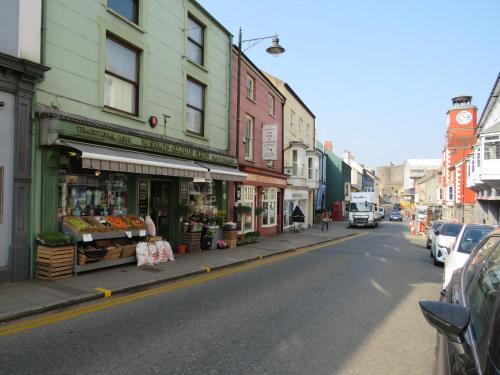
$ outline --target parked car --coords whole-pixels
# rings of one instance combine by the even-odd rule
[[[474,250],[463,267],[454,272],[450,283],[447,288],[441,292],[441,301],[420,301],[420,307],[424,316],[430,325],[437,329],[436,361],[433,372],[438,375],[478,374],[485,375],[500,374],[500,230],[494,230],[488,234]]]
[[[383,207],[381,207],[378,209],[380,214],[380,218],[381,220],[385,219],[385,208]]]
[[[446,258],[450,252],[450,250],[457,236],[462,228],[463,224],[453,223],[444,223],[440,229],[435,232],[436,236],[432,250],[433,254],[433,261],[434,265],[443,264]]]
[[[447,286],[451,279],[453,272],[462,267],[468,259],[470,254],[473,250],[483,238],[486,235],[492,231],[494,227],[489,225],[475,224],[468,224],[463,226],[455,241],[455,245],[451,250],[444,263],[443,289]]]
[[[393,210],[401,211],[399,210],[401,210],[401,206],[400,203],[395,203],[393,206]]]
[[[431,249],[434,240],[436,235],[435,236],[435,231],[440,230],[438,229],[443,223],[444,225],[444,220],[436,220],[431,223],[431,226],[427,229],[426,236],[426,247],[427,249]],[[432,253],[431,251],[431,255],[432,257]]]
[[[389,218],[390,221],[403,221],[403,217],[402,216],[401,211],[395,210],[393,210]]]

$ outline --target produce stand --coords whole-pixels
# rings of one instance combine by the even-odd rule
[[[134,228],[121,224],[119,219],[123,217],[116,216],[111,219],[111,217],[105,217],[113,223],[117,223],[122,227],[99,225],[100,221],[96,219],[93,223],[98,223],[93,226],[76,228],[70,223],[79,221],[72,218],[65,218],[62,223],[62,231],[73,235],[75,239],[73,272],[76,276],[79,273],[109,267],[136,262],[134,246],[129,244],[120,245],[115,245],[110,241],[110,245],[105,247],[106,250],[99,254],[100,249],[95,245],[97,241],[110,240],[122,241],[126,240],[138,242],[141,241],[146,241],[147,233],[145,227],[139,226],[141,222],[134,222],[138,226]],[[94,247],[96,256],[89,256],[84,247]],[[88,222],[92,222],[91,217],[85,217],[84,221]]]

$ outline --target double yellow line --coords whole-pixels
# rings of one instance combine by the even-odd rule
[[[110,298],[89,304],[73,308],[60,312],[21,321],[18,323],[0,326],[0,336],[7,335],[55,323],[60,321],[78,317],[86,314],[95,312],[123,304],[153,296],[178,289],[194,285],[211,280],[227,276],[264,265],[272,263],[315,250],[336,244],[365,235],[367,232],[361,232],[355,235],[331,241],[317,245],[307,246],[293,251],[270,257],[257,260],[244,264],[212,272],[208,266],[206,274],[201,275],[178,281],[175,281],[167,284],[131,294]]]

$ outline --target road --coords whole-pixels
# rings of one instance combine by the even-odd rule
[[[419,299],[437,299],[443,269],[433,266],[422,240],[408,237],[405,224],[385,222],[364,236],[232,274],[29,330],[0,337],[1,374],[346,374],[429,374],[432,368],[435,333],[424,321],[417,304]]]

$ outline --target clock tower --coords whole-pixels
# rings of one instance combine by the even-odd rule
[[[477,107],[471,104],[472,96],[459,96],[452,99],[453,106],[447,111],[447,126],[448,132],[451,130],[457,130],[461,134],[465,135],[474,134],[477,124]]]

